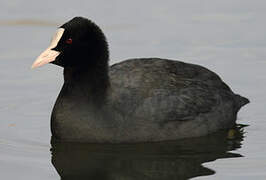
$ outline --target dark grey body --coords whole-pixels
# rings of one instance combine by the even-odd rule
[[[216,74],[201,66],[181,62],[155,58],[149,58],[145,59],[134,59],[125,61],[114,65],[109,68],[109,79],[110,85],[107,89],[106,93],[102,98],[95,101],[93,93],[90,93],[90,87],[86,86],[88,79],[84,78],[84,82],[79,82],[74,85],[65,83],[56,102],[52,115],[51,122],[52,133],[54,137],[60,140],[100,143],[123,143],[148,142],[180,139],[185,138],[202,136],[223,129],[232,127],[235,123],[238,110],[244,105],[250,101],[247,99],[233,93],[230,89]]]

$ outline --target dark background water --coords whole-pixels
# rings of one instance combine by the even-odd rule
[[[216,172],[214,175],[198,177],[194,179],[266,179],[266,173],[266,130],[265,112],[266,93],[266,37],[265,32],[266,2],[261,0],[239,0],[227,1],[211,0],[151,1],[127,1],[117,0],[108,2],[103,0],[93,1],[42,1],[2,0],[0,8],[0,33],[1,37],[0,52],[0,164],[1,177],[5,179],[59,179],[59,176],[51,163],[50,147],[50,114],[55,100],[62,84],[62,69],[52,65],[48,65],[35,70],[30,69],[31,64],[41,51],[46,48],[57,26],[75,16],[84,16],[93,20],[103,29],[109,41],[111,56],[111,64],[133,57],[156,57],[176,59],[192,63],[200,64],[218,73],[232,88],[236,92],[249,98],[252,102],[240,111],[238,118],[238,123],[250,125],[244,128],[245,137],[238,148],[230,148],[231,141],[225,142],[222,154],[232,153],[244,156],[239,158],[223,158],[216,156],[202,160],[197,164]],[[122,162],[113,153],[114,162]],[[198,146],[188,148],[188,153]],[[207,147],[202,154],[209,152]],[[149,164],[152,160],[141,164]],[[212,150],[216,153],[219,149]],[[163,147],[169,147],[165,143]],[[193,154],[199,155],[197,151]]]

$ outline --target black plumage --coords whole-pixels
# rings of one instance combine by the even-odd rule
[[[61,52],[53,63],[64,67],[64,84],[54,107],[51,119],[51,127],[53,136],[58,140],[103,143],[123,143],[146,142],[170,140],[201,136],[223,129],[232,127],[235,123],[238,110],[249,101],[245,98],[235,94],[221,79],[217,74],[201,66],[172,60],[153,58],[130,59],[108,67],[109,56],[107,43],[104,35],[98,26],[89,20],[81,17],[76,17],[62,26],[66,30],[54,50]],[[73,44],[65,44],[67,38],[73,38]]]

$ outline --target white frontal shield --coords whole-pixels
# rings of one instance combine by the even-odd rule
[[[65,29],[61,28],[59,28],[56,32],[52,39],[50,44],[48,48],[40,54],[40,56],[36,59],[32,65],[32,68],[40,67],[41,66],[51,62],[55,60],[56,58],[60,53],[60,52],[53,50],[52,49],[56,47],[61,38],[63,34]]]

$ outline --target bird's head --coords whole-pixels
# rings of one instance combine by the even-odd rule
[[[31,67],[33,68],[39,67],[48,63],[52,63],[64,67],[68,67],[83,68],[98,65],[105,65],[109,59],[108,46],[106,39],[103,33],[99,27],[94,23],[86,18],[80,17],[75,17],[58,28],[56,32],[53,37],[49,46],[35,61]]]

